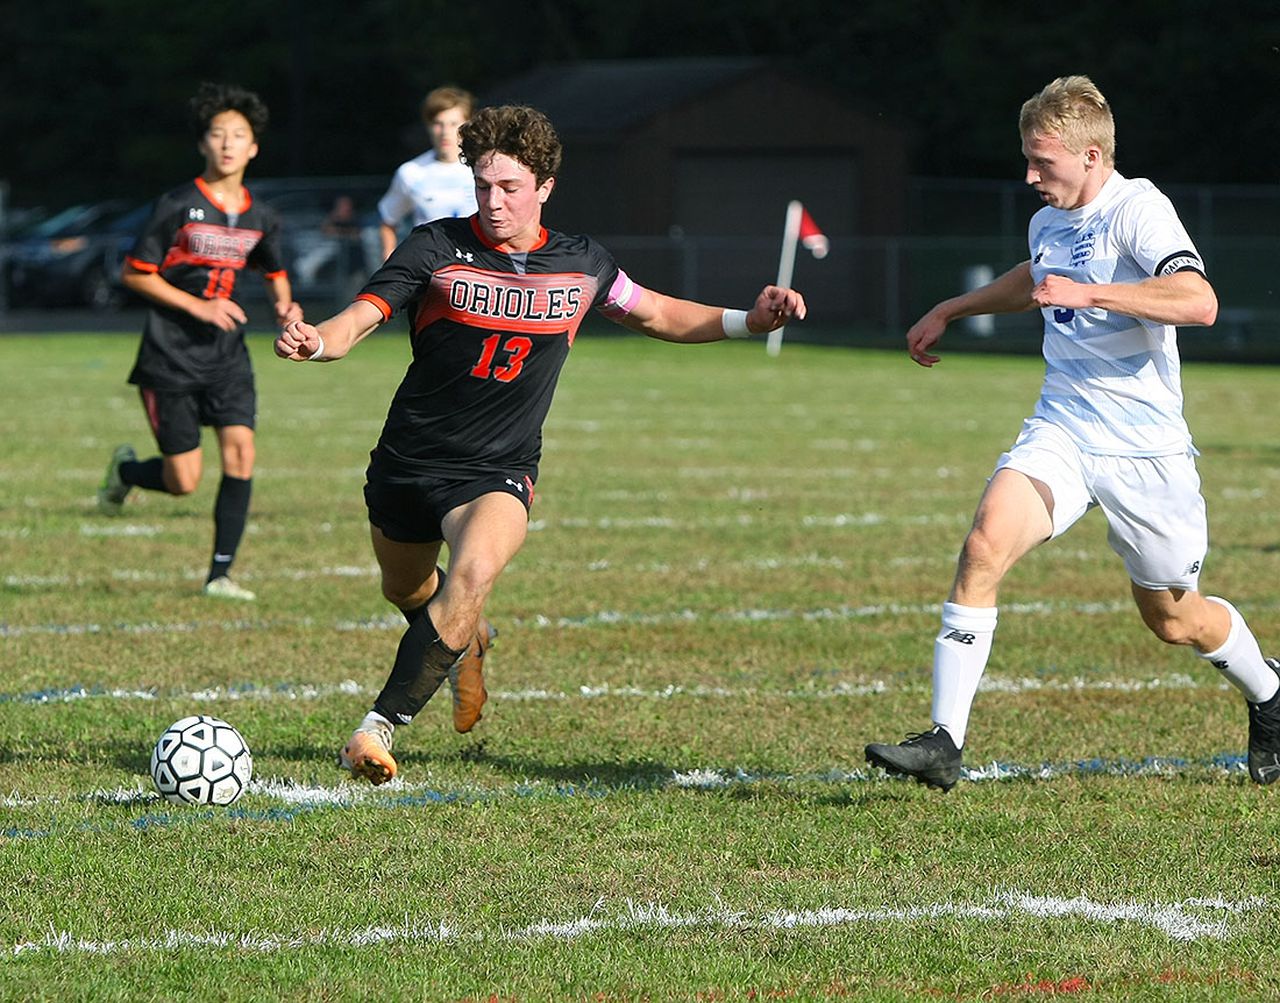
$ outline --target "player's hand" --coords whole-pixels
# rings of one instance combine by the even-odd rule
[[[941,338],[947,326],[947,320],[931,311],[919,319],[908,331],[906,337],[908,351],[912,360],[927,369],[941,361],[938,356],[931,354],[930,350]]]
[[[199,300],[194,313],[197,318],[223,331],[233,331],[239,326],[247,323],[248,318],[244,310],[234,300],[223,298],[216,298],[207,300]]]
[[[757,334],[772,331],[784,326],[792,320],[803,320],[806,314],[806,306],[802,295],[795,290],[771,285],[765,287],[758,296],[747,317],[748,329]]]
[[[274,350],[279,357],[292,361],[308,361],[314,355],[321,345],[321,340],[316,327],[299,319],[288,321],[283,327],[281,333],[274,343]]]
[[[1094,290],[1090,284],[1080,283],[1062,275],[1050,274],[1032,289],[1031,297],[1039,307],[1057,307],[1069,309],[1084,309],[1092,306],[1091,297]]]
[[[277,325],[282,329],[287,324],[294,321],[299,321],[303,319],[303,311],[300,305],[296,301],[280,302],[274,303]]]

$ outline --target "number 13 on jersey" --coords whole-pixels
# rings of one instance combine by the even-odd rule
[[[529,337],[521,335],[512,335],[503,340],[503,336],[496,334],[484,339],[480,358],[470,371],[472,376],[482,380],[492,378],[504,383],[513,381],[519,374],[532,347],[532,341]],[[499,352],[504,353],[499,358]]]

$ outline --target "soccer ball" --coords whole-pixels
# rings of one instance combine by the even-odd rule
[[[187,716],[172,724],[157,740],[150,759],[150,774],[159,793],[173,803],[229,805],[239,798],[246,788],[252,774],[252,755],[242,736],[233,726],[215,716]]]

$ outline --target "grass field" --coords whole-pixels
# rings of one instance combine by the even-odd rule
[[[151,445],[127,374],[136,339],[71,335],[0,338],[0,652],[0,999],[863,1000],[1034,998],[1233,1000],[1280,997],[1280,789],[1252,786],[1244,769],[1245,706],[1207,663],[1154,641],[1140,624],[1097,513],[1017,567],[1005,585],[996,648],[972,718],[965,779],[947,796],[867,769],[861,748],[928,725],[931,645],[961,539],[984,480],[1039,391],[1038,359],[954,355],[926,373],[900,355],[791,345],[772,361],[757,342],[680,349],[637,338],[580,338],[550,416],[530,538],[496,589],[488,613],[502,633],[489,659],[491,703],[473,735],[456,736],[440,699],[397,737],[403,778],[377,790],[345,782],[332,760],[384,681],[403,621],[380,597],[360,495],[364,464],[408,355],[402,334],[383,333],[336,366],[286,366],[254,337],[261,403],[253,514],[236,573],[260,601],[233,606],[198,595],[209,548],[217,452],[207,439],[205,483],[188,499],[132,495],[122,520],[97,516],[92,494],[114,444]],[[1280,650],[1280,448],[1273,369],[1191,365],[1184,377],[1212,526],[1205,589],[1232,597],[1269,650]],[[157,799],[146,775],[151,743],[173,719],[215,713],[240,728],[256,756],[252,790],[228,809],[183,809]]]

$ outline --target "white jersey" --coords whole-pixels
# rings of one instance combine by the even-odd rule
[[[1043,307],[1046,375],[1034,416],[1064,429],[1086,453],[1123,456],[1161,456],[1192,451],[1191,436],[1182,413],[1183,401],[1175,327],[1096,308],[1075,310]],[[1074,210],[1043,207],[1031,219],[1028,232],[1032,278],[1037,284],[1048,274],[1059,274],[1081,283],[1131,283],[1188,269],[1204,273],[1201,259],[1168,198],[1146,179],[1126,179],[1115,171],[1090,203]]]
[[[438,162],[434,151],[430,150],[398,167],[387,191],[377,205],[382,222],[394,228],[405,217],[412,214],[412,225],[416,226],[440,218],[470,216],[477,211],[474,188],[474,177],[470,168],[461,162]]]

